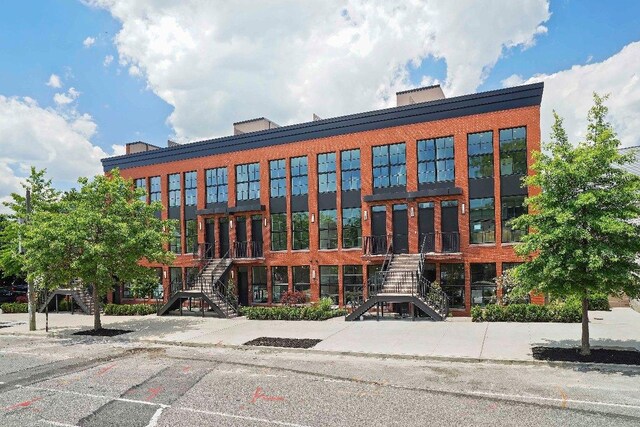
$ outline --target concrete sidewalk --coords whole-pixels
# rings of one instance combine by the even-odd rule
[[[215,346],[231,345],[236,346],[258,337],[312,338],[323,340],[313,349],[331,352],[347,352],[372,354],[498,360],[532,361],[531,346],[539,344],[558,346],[578,346],[581,334],[580,324],[543,323],[473,323],[468,319],[452,319],[445,322],[386,320],[381,321],[345,322],[343,317],[321,322],[305,321],[254,321],[243,318],[227,319],[191,317],[159,317],[152,315],[124,317],[102,316],[103,326],[133,330],[133,332],[114,339],[131,340],[182,345]],[[598,311],[590,312],[591,342],[593,346],[610,346],[640,349],[640,314],[628,308],[615,308],[608,312]],[[78,330],[92,327],[93,319],[90,315],[50,314],[50,331],[57,336],[66,336]],[[17,325],[0,329],[0,335],[25,334],[46,336],[44,329],[44,315],[38,315],[38,331],[29,334],[26,322],[27,314],[1,314],[0,326],[5,322],[22,322]]]

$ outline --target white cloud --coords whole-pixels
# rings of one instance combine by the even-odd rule
[[[59,76],[55,74],[51,74],[48,81],[46,85],[53,88],[61,88],[62,84],[61,80]]]
[[[314,2],[284,1],[279,3],[246,1],[232,2],[205,2],[194,0],[177,2],[132,0],[85,0],[90,4],[107,9],[123,26],[115,38],[121,64],[132,75],[143,75],[150,89],[175,109],[168,119],[178,140],[203,138],[230,133],[233,121],[264,115],[281,124],[308,121],[312,112],[328,117],[393,105],[396,91],[410,87],[409,66],[417,67],[426,59],[444,60],[448,66],[444,87],[447,97],[475,91],[501,56],[510,49],[530,47],[546,29],[543,24],[550,18],[548,1],[544,0],[478,2],[470,0],[452,2],[442,0],[397,2],[353,0],[330,0]],[[433,81],[433,76],[426,76],[424,81]]]
[[[90,115],[73,113],[63,114],[56,110],[40,107],[35,100],[29,98],[7,97],[0,95],[0,170],[0,201],[7,200],[11,192],[21,191],[20,183],[29,173],[29,169],[32,165],[38,168],[47,168],[48,176],[52,177],[56,187],[66,189],[74,185],[79,176],[91,176],[101,173],[100,159],[110,155],[91,143],[90,139],[95,135],[97,127]],[[0,205],[0,212],[7,210]]]
[[[96,39],[92,37],[86,37],[83,42],[83,46],[86,48],[90,48],[91,46],[95,44]]]
[[[114,56],[112,55],[106,55],[103,61],[103,66],[107,67],[113,62],[114,58]]]
[[[116,156],[125,155],[126,153],[126,145],[121,145],[115,144],[111,146],[113,154],[111,155]]]
[[[640,145],[640,72],[640,42],[634,42],[624,47],[621,51],[601,62],[584,65],[576,65],[569,69],[550,74],[536,75],[520,82],[525,83],[544,81],[545,85],[541,112],[542,138],[546,142],[549,138],[550,131],[553,121],[552,112],[554,108],[564,119],[564,124],[569,135],[574,141],[579,141],[585,134],[587,122],[586,118],[588,110],[593,105],[592,96],[594,91],[602,95],[609,93],[610,97],[606,104],[609,108],[609,116],[624,146]]]
[[[70,104],[76,100],[80,96],[80,92],[78,92],[75,88],[71,87],[66,93],[56,93],[53,98],[55,103],[60,106],[62,106]]]

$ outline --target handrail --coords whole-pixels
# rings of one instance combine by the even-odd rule
[[[364,236],[363,241],[363,253],[366,255],[383,255],[388,248],[389,244],[392,240],[392,235],[373,235],[369,236]]]
[[[259,258],[263,257],[263,242],[259,241],[255,241],[232,241],[232,248],[230,252],[232,258]]]
[[[443,253],[452,253],[459,252],[460,250],[459,232],[441,232],[441,249]]]
[[[368,279],[368,284],[369,296],[377,295],[378,293],[384,286],[389,268],[394,256],[393,251],[393,243],[392,239],[387,239],[386,242],[387,246],[384,260],[380,271],[376,272],[372,277]]]

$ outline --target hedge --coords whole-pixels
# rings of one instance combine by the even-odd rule
[[[157,309],[154,305],[142,304],[106,304],[104,307],[104,314],[107,315],[123,316],[142,315],[146,315],[153,314],[157,313]]]
[[[471,312],[472,320],[475,322],[487,321],[485,322],[547,322],[572,323],[581,321],[581,307],[574,303],[553,303],[546,305],[522,304],[513,304],[504,306],[496,305],[489,305],[484,308],[477,306],[472,307]]]
[[[27,313],[28,311],[28,304],[26,303],[4,303],[0,305],[0,309],[1,309],[3,313]]]
[[[325,307],[317,306],[294,307],[288,306],[279,306],[277,307],[242,307],[240,313],[249,319],[254,320],[324,320],[335,317],[347,315],[347,311],[343,309],[326,309]]]

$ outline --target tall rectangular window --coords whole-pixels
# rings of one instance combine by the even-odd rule
[[[146,178],[139,178],[134,181],[135,188],[144,190],[145,193],[139,197],[140,200],[146,203],[147,201],[147,187],[146,189],[147,183]]]
[[[341,152],[341,191],[360,190],[360,179],[361,175],[360,170],[360,149],[354,149]]]
[[[501,175],[527,175],[527,154],[526,131],[526,127],[520,127],[500,130],[500,165]]]
[[[468,163],[469,179],[493,177],[493,131],[484,132],[468,134]]]
[[[320,294],[321,298],[327,297],[331,299],[335,305],[339,304],[339,289],[338,266],[319,266],[320,282]]]
[[[288,291],[288,266],[271,266],[272,284],[272,303],[279,303],[282,295]]]
[[[319,211],[319,245],[320,249],[337,249],[338,245],[337,220],[337,210],[333,209],[334,210],[323,210]]]
[[[206,170],[206,191],[207,203],[222,203],[228,201],[228,186],[227,167],[220,167]]]
[[[280,159],[276,160],[269,161],[270,169],[270,198],[282,197],[286,197],[286,170],[285,159]]]
[[[183,289],[183,279],[182,268],[178,267],[169,267],[170,277],[170,289],[172,293],[178,290]]]
[[[185,182],[185,206],[195,206],[197,203],[197,171],[192,171],[184,174]]]
[[[419,183],[429,183],[453,181],[455,177],[454,150],[454,138],[450,136],[417,141],[418,159],[418,179]]]
[[[249,164],[236,165],[236,197],[238,201],[251,200],[259,200],[260,196],[260,170],[259,163],[253,163]]]
[[[186,246],[185,251],[187,253],[194,253],[194,254],[198,252],[197,227],[195,219],[185,220],[185,242]]]
[[[253,266],[252,269],[252,281],[253,303],[268,303],[267,284],[267,271],[266,266]]]
[[[496,295],[496,284],[495,280],[496,276],[496,263],[470,263],[471,277],[471,301],[472,305],[484,305],[492,303],[495,303]]]
[[[474,244],[479,243],[495,243],[495,219],[494,198],[480,198],[478,199],[469,199],[469,206],[470,234],[470,243]]]
[[[161,180],[159,176],[155,176],[157,177],[151,177],[150,180],[150,202],[152,203],[156,201],[160,202],[161,200]]]
[[[520,216],[526,213],[526,208],[524,205],[525,196],[506,196],[501,198],[501,210],[502,232],[502,243],[517,242],[521,240],[523,235],[526,234],[524,230],[517,229],[513,229],[510,224],[511,220]]]
[[[309,212],[292,212],[292,250],[300,250],[309,249]]]
[[[271,250],[276,251],[280,251],[287,250],[287,234],[286,213],[275,213],[271,215]]]
[[[336,192],[336,153],[324,153],[318,155],[318,189],[320,193]]]
[[[363,288],[364,286],[362,265],[345,265],[343,268],[343,300],[345,305],[357,305],[361,303],[363,299]]]
[[[465,279],[464,264],[460,263],[444,263],[440,265],[440,280],[442,288],[449,300],[449,306],[452,308],[465,308]]]
[[[362,245],[362,237],[361,214],[360,208],[344,208],[342,211],[342,246],[344,249],[353,248],[360,248]]]
[[[180,174],[172,174],[168,176],[169,188],[169,206],[172,207],[181,206],[181,191]]]
[[[181,254],[182,252],[181,237],[181,232],[179,227],[176,227],[174,234],[170,237],[169,246],[170,251],[176,254]]]
[[[292,269],[293,286],[295,291],[303,292],[307,293],[308,298],[310,293],[310,269],[308,265],[306,266],[293,266]]]
[[[373,147],[373,180],[374,188],[383,188],[399,186],[406,186],[406,148],[404,143],[387,145]]]
[[[307,159],[306,155],[301,157],[295,157],[290,159],[291,179],[291,192],[292,196],[305,195],[308,193],[308,170]]]

